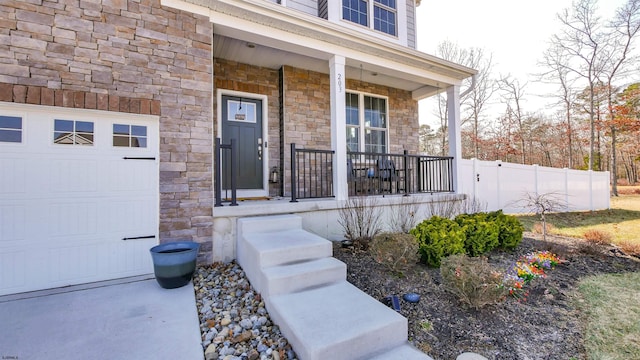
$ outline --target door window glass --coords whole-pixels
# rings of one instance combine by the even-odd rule
[[[252,123],[256,123],[256,104],[252,103],[243,102],[240,100],[230,100],[227,102],[228,110],[227,108],[228,113],[227,117],[228,121],[238,121]]]

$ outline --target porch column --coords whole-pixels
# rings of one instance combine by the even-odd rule
[[[348,196],[347,179],[346,131],[345,88],[346,84],[345,73],[345,58],[341,56],[335,55],[329,60],[330,72],[330,97],[331,119],[331,142],[332,148],[335,152],[335,159],[333,171],[333,189],[336,200],[347,200]]]
[[[448,128],[449,150],[449,156],[453,157],[453,164],[452,168],[453,178],[453,188],[456,193],[460,190],[459,185],[459,166],[462,155],[461,144],[461,130],[460,107],[460,85],[455,85],[448,88],[447,89]]]

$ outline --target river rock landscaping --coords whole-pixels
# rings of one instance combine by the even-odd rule
[[[206,267],[198,267],[193,278],[194,288],[202,338],[202,343],[206,360],[220,359],[229,360],[274,360],[297,359],[290,345],[270,319],[261,296],[253,290],[240,266],[233,262],[228,264],[217,263]]]

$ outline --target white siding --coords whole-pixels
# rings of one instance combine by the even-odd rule
[[[417,32],[416,25],[417,24],[416,17],[415,0],[406,0],[407,5],[407,15],[406,19],[407,29],[407,46],[415,49],[417,44],[416,33]]]
[[[318,16],[318,0],[287,0],[285,5],[289,8],[304,12],[313,16]]]

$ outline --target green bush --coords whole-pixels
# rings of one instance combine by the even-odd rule
[[[518,246],[518,245],[522,239],[524,228],[518,219],[514,216],[507,215],[503,214],[502,210],[487,213],[487,219],[493,221],[498,225],[499,231],[499,247],[508,250],[513,249]]]
[[[375,261],[386,266],[390,270],[395,273],[401,274],[419,261],[418,250],[418,243],[413,235],[405,233],[383,233],[376,236],[371,242],[369,250]]]
[[[497,223],[489,219],[487,213],[478,213],[474,214],[462,214],[457,216],[455,220],[465,232],[465,251],[467,255],[475,257],[483,254],[499,246],[499,227]]]
[[[498,270],[489,264],[485,258],[470,258],[465,255],[452,255],[442,260],[442,265],[440,270],[444,288],[453,294],[465,305],[478,309],[484,306],[498,303],[503,301],[506,297],[508,293],[508,289],[503,285],[504,273]]]
[[[455,221],[437,216],[435,216],[418,224],[410,233],[415,236],[418,242],[419,250],[421,261],[432,267],[439,267],[442,258],[453,254],[464,253],[464,245],[465,235],[463,230]]]

